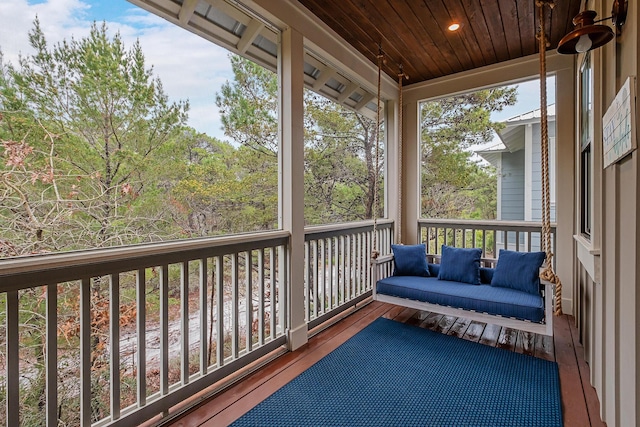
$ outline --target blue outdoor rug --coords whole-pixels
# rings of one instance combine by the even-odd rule
[[[561,396],[556,363],[460,339],[417,327],[380,318],[283,387],[235,422],[232,426],[363,426],[504,427],[547,427],[562,426]]]

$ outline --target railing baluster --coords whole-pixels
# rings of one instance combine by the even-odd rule
[[[189,384],[189,263],[185,261],[181,265],[181,288],[180,292],[181,308],[181,360],[181,381],[183,385]]]
[[[313,244],[312,258],[313,260],[313,269],[314,273],[312,291],[313,289],[313,296],[312,300],[313,304],[313,314],[312,318],[315,319],[318,315],[319,295],[318,297],[319,287],[319,260],[318,262],[319,243],[316,239]]]
[[[258,343],[261,347],[264,343],[264,317],[265,311],[264,307],[265,291],[264,258],[264,248],[261,248],[258,252],[258,258],[257,262],[258,268],[258,299],[259,303],[258,308]],[[306,244],[305,249],[306,251]]]
[[[355,236],[354,261],[356,268],[356,273],[354,277],[354,285],[353,296],[355,297],[359,295],[360,284],[361,278],[361,234],[357,233]]]
[[[225,310],[224,299],[224,271],[223,267],[224,261],[224,256],[216,256],[216,263],[215,273],[216,277],[215,287],[216,297],[216,324],[217,328],[216,335],[217,366],[220,367],[224,366],[225,362],[224,350],[225,346],[224,314]]]
[[[338,239],[338,243],[337,244],[339,249],[337,255],[338,267],[337,265],[338,273],[338,294],[337,303],[342,304],[345,300],[346,268],[345,270],[346,265],[345,240],[345,236],[341,235]]]
[[[232,292],[232,359],[237,359],[239,352],[239,289],[238,266],[238,253],[231,254],[231,270]]]
[[[557,253],[556,250],[556,236],[555,232],[554,232],[551,237],[552,237],[552,243],[553,251],[551,251],[555,254]],[[555,270],[556,257],[554,256],[552,260],[552,265]],[[541,239],[543,238],[541,235]]]
[[[373,249],[373,233],[365,233],[365,252],[364,257],[365,261],[364,272],[365,278],[364,283],[363,292],[365,292],[371,288],[370,279],[370,274],[371,256]],[[379,248],[375,248],[376,250]]]
[[[252,299],[253,295],[252,272],[252,252],[248,250],[245,254],[246,287],[245,301],[246,309],[246,348],[247,352],[251,351],[253,347],[253,338],[252,334],[253,326],[253,308]]]
[[[271,281],[270,304],[271,305],[270,312],[270,331],[272,340],[276,338],[276,318],[277,314],[276,305],[276,295],[277,273],[276,265],[277,261],[276,255],[277,251],[276,247],[272,247],[271,250],[270,262],[271,274]]]
[[[345,243],[344,256],[346,256],[345,263],[346,267],[343,272],[344,276],[344,296],[347,300],[351,300],[351,284],[352,282],[351,277],[353,273],[353,266],[351,263],[351,243],[352,235],[350,234],[345,237]]]
[[[147,391],[146,382],[146,288],[145,269],[139,269],[137,275],[136,291],[137,305],[137,381],[137,394],[138,406],[141,407],[146,404],[146,395]]]
[[[80,297],[80,383],[81,390],[80,395],[80,424],[83,426],[91,426],[91,354],[92,350],[91,345],[91,278],[83,278],[81,282]],[[8,424],[11,425],[19,425],[17,424]]]
[[[361,262],[361,278],[359,283],[360,287],[359,291],[359,295],[366,291],[366,277],[368,269],[367,267],[367,263],[368,249],[370,246],[369,242],[368,242],[370,234],[366,232],[361,232],[361,257],[360,255]]]
[[[120,362],[120,275],[116,273],[110,275],[109,289],[110,293],[110,352],[110,382],[111,412],[112,420],[116,420],[120,418],[121,410],[121,397]]]
[[[163,264],[160,269],[159,283],[160,289],[160,345],[161,349],[160,370],[160,392],[163,397],[169,393],[169,272],[167,264]]]
[[[304,244],[305,252],[304,274],[305,280],[305,318],[308,323],[311,320],[312,288],[312,275],[311,254],[310,248],[311,242],[305,240],[305,246]]]
[[[279,254],[279,282],[278,302],[279,304],[278,316],[280,329],[280,333],[283,334],[287,325],[287,321],[288,303],[287,299],[288,277],[288,273],[289,269],[288,265],[287,248],[283,246],[278,248]]]
[[[497,250],[497,232],[494,228],[492,231],[493,235],[493,254],[494,258],[497,258],[498,255]]]
[[[516,251],[520,251],[520,232],[515,231],[515,239]]]
[[[200,261],[199,278],[199,285],[200,327],[200,371],[201,375],[205,375],[208,370],[208,338],[207,334],[208,328],[207,303],[208,302],[207,295],[208,272],[207,263],[207,259],[203,257]]]
[[[18,291],[8,291],[6,294],[6,356],[7,363],[6,370],[6,385],[7,389],[6,398],[6,417],[7,415],[6,426],[18,426],[20,423],[20,398],[19,394],[20,384],[19,351],[19,300]]]
[[[318,287],[318,292],[321,296],[320,301],[320,308],[319,313],[324,314],[326,310],[325,304],[326,298],[326,264],[326,253],[325,240],[321,238],[319,242],[320,247],[319,266],[320,273],[318,277],[321,282]]]
[[[58,374],[57,341],[57,285],[51,284],[47,285],[46,304],[46,365],[46,425],[49,427],[55,427],[58,423],[57,411],[58,403],[57,382]]]
[[[333,293],[334,279],[334,273],[333,266],[334,268],[333,250],[334,240],[335,239],[331,238],[327,240],[329,244],[328,249],[328,268],[329,280],[328,309],[331,310],[334,306],[333,297],[334,291]]]

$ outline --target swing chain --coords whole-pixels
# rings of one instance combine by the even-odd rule
[[[381,72],[384,56],[381,46],[379,46],[379,52],[377,58],[378,73],[377,78],[377,107],[376,111],[375,160],[374,168],[373,199],[372,213],[373,219],[373,233],[372,252],[371,256],[373,260],[377,259],[379,255],[377,236],[378,232],[377,227],[378,186],[379,172],[379,160],[380,154],[379,150],[380,140],[380,127],[381,105]]]
[[[560,280],[554,271],[552,265],[553,255],[551,241],[550,200],[549,157],[549,144],[547,111],[546,60],[546,54],[547,42],[545,28],[545,6],[554,7],[553,1],[543,0],[538,0],[536,3],[539,9],[539,20],[540,30],[537,36],[539,43],[540,67],[540,91],[541,113],[541,146],[542,188],[542,244],[546,257],[545,265],[543,270],[540,275],[541,278],[555,284],[555,306],[554,311],[555,315],[562,315],[562,285]]]

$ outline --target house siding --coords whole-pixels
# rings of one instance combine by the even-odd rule
[[[524,151],[521,150],[514,153],[502,153],[502,167],[500,171],[500,177],[502,186],[501,199],[501,220],[524,220]]]
[[[531,221],[542,221],[542,178],[541,155],[541,128],[540,124],[534,124],[532,128],[532,172],[531,181],[532,189],[531,194],[532,198],[531,203]],[[548,131],[550,139],[555,137],[555,121],[549,123],[549,127]],[[555,207],[555,203],[552,203],[550,211],[551,221],[556,222]],[[550,182],[550,185],[555,185],[555,182]]]

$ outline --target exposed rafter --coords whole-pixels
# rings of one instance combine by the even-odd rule
[[[356,111],[360,111],[363,108],[370,102],[374,99],[374,95],[369,93],[365,93],[365,94],[361,100],[356,104],[354,108]]]
[[[266,26],[260,21],[254,18],[249,24],[242,35],[242,36],[238,43],[237,48],[240,53],[245,53],[249,47],[260,33]]]
[[[351,82],[343,91],[338,97],[337,100],[339,103],[343,103],[345,101],[358,89],[359,85],[355,82]]]
[[[333,69],[326,67],[320,72],[320,76],[316,80],[313,85],[313,89],[317,91],[328,82],[330,78],[334,77],[337,73],[337,71]]]
[[[191,18],[194,12],[199,0],[185,0],[183,3],[178,15],[178,18],[181,24],[186,25]]]

